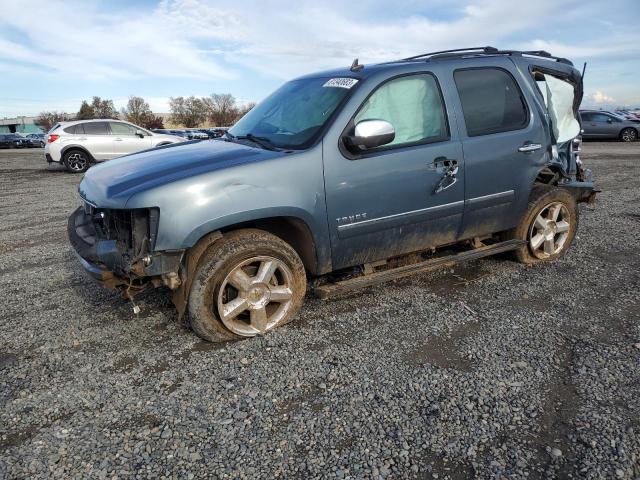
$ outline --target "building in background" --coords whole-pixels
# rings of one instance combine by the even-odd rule
[[[0,134],[7,133],[21,133],[25,134],[34,133],[42,133],[42,129],[36,124],[37,117],[32,117],[20,116],[15,118],[8,118],[0,119]]]

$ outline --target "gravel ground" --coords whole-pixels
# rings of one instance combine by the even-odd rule
[[[581,224],[572,251],[556,264],[526,268],[505,258],[489,258],[445,271],[417,276],[326,302],[309,297],[297,322],[261,338],[219,345],[205,343],[178,324],[166,290],[141,295],[139,316],[118,294],[95,286],[86,279],[65,241],[66,219],[77,203],[75,190],[81,177],[45,167],[42,150],[0,151],[0,441],[0,477],[77,477],[356,478],[640,478],[640,144],[586,143],[583,157],[603,190],[595,206],[581,206]]]

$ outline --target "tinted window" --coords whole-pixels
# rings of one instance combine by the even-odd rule
[[[435,78],[429,74],[403,76],[387,82],[380,86],[364,103],[354,119],[354,123],[369,119],[386,120],[395,128],[395,137],[393,141],[385,146],[408,144],[446,139],[448,135],[444,109],[439,89]]]
[[[528,123],[528,117],[525,101],[519,88],[512,77],[505,71],[495,68],[483,68],[479,69],[458,70],[454,74],[455,83],[461,100],[468,136],[476,136],[515,130],[522,128]]]
[[[85,134],[92,135],[108,135],[109,133],[107,122],[89,122],[82,124],[84,129]]]
[[[596,122],[605,123],[609,121],[616,121],[616,119],[608,115],[599,113],[594,113],[596,114],[592,114],[592,116],[591,121]]]
[[[63,129],[66,133],[73,134],[82,134],[86,133],[84,131],[83,124],[77,124]]]
[[[586,121],[591,121],[592,119],[592,114],[587,112],[581,112],[579,113],[581,121],[585,122]]]
[[[110,122],[111,133],[115,135],[135,135],[137,129],[127,124],[116,122]]]

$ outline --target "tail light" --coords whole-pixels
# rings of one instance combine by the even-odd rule
[[[59,135],[51,134],[52,135],[48,135],[47,139],[47,143],[52,143],[56,141],[60,136]]]

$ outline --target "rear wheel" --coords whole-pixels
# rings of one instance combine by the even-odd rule
[[[621,131],[620,135],[620,139],[625,142],[632,142],[638,139],[638,132],[633,128],[626,128]]]
[[[66,168],[69,172],[76,173],[83,173],[88,169],[90,165],[90,161],[89,157],[87,153],[81,150],[70,150],[64,154],[63,159],[64,164]]]
[[[210,341],[221,341],[264,334],[291,321],[300,309],[306,290],[306,277],[303,263],[293,248],[278,237],[260,230],[246,229],[228,233],[205,253],[197,268],[189,296],[189,315],[191,327],[201,337]]]
[[[578,214],[576,200],[566,191],[557,187],[537,187],[532,191],[527,211],[516,228],[507,233],[507,238],[527,241],[525,245],[515,251],[517,260],[526,264],[553,261],[563,256],[569,248],[576,234],[578,223]]]

